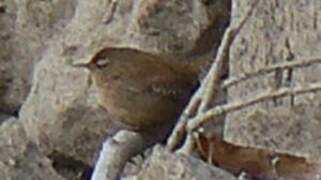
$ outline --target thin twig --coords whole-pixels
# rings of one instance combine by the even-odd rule
[[[186,125],[188,118],[190,118],[191,114],[194,114],[191,112],[195,112],[195,109],[197,109],[200,101],[200,94],[198,94],[202,92],[198,91],[193,95],[190,102],[188,105],[184,110],[178,122],[173,130],[173,131],[169,138],[168,138],[166,146],[168,150],[173,151],[175,148],[183,138],[183,137],[185,133]]]
[[[184,111],[172,133],[167,142],[167,148],[172,151],[182,139],[184,133],[186,129],[186,124],[190,115],[193,114],[190,112],[198,108],[197,114],[202,112],[206,109],[208,105],[211,100],[216,98],[218,90],[221,85],[221,79],[223,72],[224,74],[223,68],[228,62],[229,49],[235,38],[246,22],[252,14],[259,1],[256,0],[251,6],[249,11],[236,27],[228,27],[224,35],[221,46],[219,48],[217,56],[207,75],[201,84],[200,88],[196,92],[191,99],[187,107]],[[199,101],[201,104],[199,107]]]
[[[179,153],[187,155],[193,154],[192,153],[194,150],[196,144],[194,139],[194,135],[193,137],[192,133],[191,133],[187,134],[187,135],[184,145],[176,152]]]
[[[302,88],[293,88],[295,89],[287,88],[281,88],[273,92],[266,92],[252,99],[246,101],[227,104],[215,107],[209,110],[202,114],[199,114],[195,117],[189,120],[188,124],[187,125],[187,130],[192,131],[199,127],[203,124],[216,116],[224,114],[244,108],[254,104],[275,98],[278,98],[291,95],[292,96],[307,93],[321,91],[321,83],[314,83],[316,84],[311,84],[306,87]]]
[[[199,112],[203,112],[207,109],[208,105],[212,100],[216,98],[218,92],[221,87],[222,76],[224,72],[224,68],[227,64],[228,62],[229,50],[234,41],[236,36],[244,26],[247,21],[252,14],[259,1],[257,0],[251,5],[251,6],[248,12],[247,13],[237,26],[233,27],[228,27],[225,33],[222,41],[222,45],[219,47],[217,56],[216,57],[214,63],[211,67],[204,81],[205,87],[201,90],[205,92],[203,92],[202,101],[199,110]]]
[[[308,59],[304,60],[287,62],[274,65],[264,68],[258,70],[253,72],[241,75],[240,75],[237,77],[229,79],[224,82],[223,88],[228,88],[236,84],[236,83],[240,83],[247,79],[248,79],[252,77],[257,77],[260,75],[265,75],[265,74],[273,72],[278,69],[283,69],[296,68],[308,66],[313,65],[319,63],[321,63],[321,58],[311,58],[313,59]]]

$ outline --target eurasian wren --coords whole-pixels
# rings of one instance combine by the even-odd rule
[[[85,67],[90,70],[92,78],[98,89],[99,104],[113,116],[117,120],[134,130],[142,130],[151,126],[156,127],[168,123],[175,122],[198,83],[198,76],[200,71],[200,67],[194,63],[174,60],[157,55],[130,48],[119,48],[109,47],[101,50],[87,63],[73,65],[80,67]]]

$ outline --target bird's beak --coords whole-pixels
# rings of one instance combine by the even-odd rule
[[[93,67],[92,63],[88,62],[75,62],[70,65],[77,68],[85,68],[90,70],[94,68]]]

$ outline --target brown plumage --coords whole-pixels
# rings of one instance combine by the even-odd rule
[[[88,63],[74,65],[81,67],[85,67],[89,69],[93,80],[98,88],[100,105],[110,113],[116,120],[121,122],[132,129],[139,130],[152,126],[158,126],[166,123],[175,122],[182,109],[187,102],[198,82],[198,77],[201,66],[195,63],[173,60],[157,55],[130,48],[105,48],[98,52]]]

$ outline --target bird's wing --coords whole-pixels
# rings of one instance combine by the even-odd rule
[[[176,99],[179,98],[190,95],[195,87],[197,83],[196,80],[183,76],[180,75],[168,77],[165,75],[163,76],[159,76],[153,77],[150,81],[150,82],[145,88],[145,92],[151,93],[155,93],[163,96]]]

